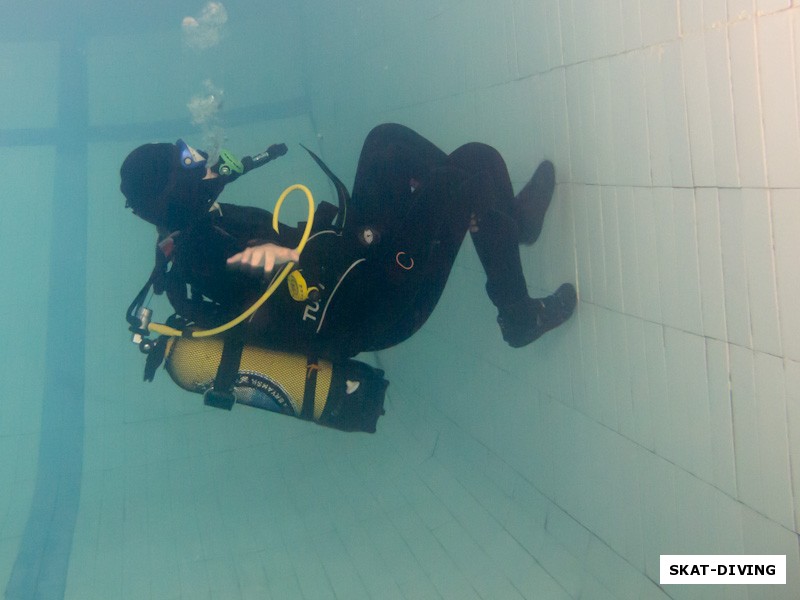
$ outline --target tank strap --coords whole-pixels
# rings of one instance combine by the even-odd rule
[[[314,420],[314,412],[318,367],[319,369],[318,358],[315,356],[309,356],[307,359],[306,376],[302,409],[299,417],[305,420]]]
[[[204,404],[222,409],[231,410],[235,402],[235,397],[233,393],[233,388],[237,378],[243,350],[245,345],[242,336],[234,334],[225,337],[220,363],[214,381],[213,387],[204,393]]]

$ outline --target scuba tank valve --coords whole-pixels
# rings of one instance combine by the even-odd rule
[[[131,326],[130,329],[133,333],[131,341],[138,346],[141,352],[147,354],[152,348],[152,341],[147,338],[153,312],[150,308],[141,305],[136,311],[135,318],[129,321]]]

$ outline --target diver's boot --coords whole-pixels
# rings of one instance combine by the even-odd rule
[[[510,305],[499,307],[498,323],[505,341],[512,347],[517,348],[525,346],[566,321],[573,313],[577,303],[577,295],[574,286],[569,283],[564,283],[552,295],[542,298],[528,298]]]
[[[527,245],[533,244],[538,238],[541,232],[545,215],[551,201],[555,186],[555,172],[553,163],[547,160],[540,163],[531,179],[516,196],[512,202],[513,215],[518,223],[519,235],[519,243]]]

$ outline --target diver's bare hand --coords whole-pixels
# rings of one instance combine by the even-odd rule
[[[234,255],[227,259],[227,267],[234,269],[238,269],[256,275],[270,274],[275,267],[290,262],[299,262],[299,254],[296,250],[283,247],[270,243],[247,248],[243,251]]]

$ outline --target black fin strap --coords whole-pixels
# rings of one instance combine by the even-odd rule
[[[333,183],[337,192],[339,203],[339,211],[334,226],[341,230],[345,225],[347,214],[347,208],[350,201],[350,195],[348,189],[342,182],[316,154],[301,143],[300,145],[304,148]]]
[[[317,378],[317,374],[319,366],[317,357],[310,356],[307,360],[306,377],[302,409],[299,418],[310,421],[314,419],[314,412]]]
[[[213,388],[206,391],[204,395],[204,401],[206,405],[224,409],[231,410],[235,401],[233,390],[238,374],[242,353],[244,349],[244,341],[240,335],[227,336],[224,341],[221,359],[214,381]]]

